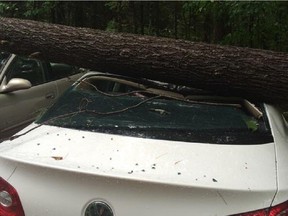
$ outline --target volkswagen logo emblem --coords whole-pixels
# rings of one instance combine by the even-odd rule
[[[106,203],[102,201],[92,201],[87,207],[85,211],[85,216],[112,216],[114,215],[111,207]]]

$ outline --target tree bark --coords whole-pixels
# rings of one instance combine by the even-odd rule
[[[0,18],[0,49],[22,55],[28,55],[38,53],[38,58],[54,62],[62,62],[99,71],[151,79],[208,90],[216,94],[245,97],[245,98],[270,102],[288,102],[288,54],[284,53],[253,49],[228,46],[223,46],[147,36],[119,33],[112,33],[96,30],[44,23],[33,21],[5,18]]]

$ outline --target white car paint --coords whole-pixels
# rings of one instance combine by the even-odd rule
[[[270,112],[268,114],[274,137],[275,141],[275,149],[277,169],[277,186],[278,190],[277,195],[274,200],[273,205],[278,204],[286,200],[287,200],[288,192],[288,156],[287,158],[288,152],[288,137],[287,122],[284,120],[282,115],[280,114],[278,109],[270,105],[271,106],[268,106]]]
[[[180,212],[185,215],[224,215],[264,208],[271,204],[277,190],[275,154],[274,143],[261,145],[237,146],[179,142],[160,140],[154,140],[80,131],[49,126],[41,126],[28,134],[13,141],[2,143],[0,147],[1,164],[8,161],[15,163],[15,171],[8,181],[18,190],[26,215],[83,215],[83,208],[92,200],[106,200],[110,203],[117,215],[132,215],[145,216],[152,212],[153,215],[174,215]],[[33,124],[27,130],[37,125]],[[34,183],[29,183],[32,178]],[[205,214],[201,213],[205,210]]]
[[[201,216],[222,216],[242,213],[262,209],[282,203],[288,200],[287,155],[288,151],[287,140],[287,126],[276,106],[264,105],[275,142],[245,145],[237,144],[222,144],[173,141],[108,134],[64,128],[33,123],[18,133],[20,137],[0,143],[0,176],[17,189],[26,216],[53,216],[58,215],[85,216],[85,210],[92,201],[104,201],[110,205],[115,216],[145,216],[149,215],[166,216],[184,215]]]

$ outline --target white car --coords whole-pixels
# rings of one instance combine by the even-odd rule
[[[57,98],[70,86],[79,78],[83,75],[83,72],[75,67],[63,64],[50,63],[22,57],[2,52],[0,56],[0,114],[0,140],[12,135],[34,121],[36,117],[54,103]]]
[[[24,129],[9,140],[0,144],[0,216],[59,216],[173,216],[178,215],[201,216],[224,216],[228,215],[247,216],[288,216],[288,159],[287,126],[277,106],[260,103],[254,105],[247,100],[194,94],[193,89],[153,81],[99,73],[87,73],[78,81],[38,120]]]

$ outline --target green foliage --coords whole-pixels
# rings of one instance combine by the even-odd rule
[[[109,21],[106,28],[106,31],[112,32],[116,32],[117,26],[116,28],[117,24],[116,21],[113,19]]]
[[[30,0],[28,1],[26,1],[26,5],[25,5],[27,9],[23,12],[24,17],[29,18],[37,18],[42,16],[43,17],[47,17],[47,16],[53,7],[55,7],[55,3],[51,2],[37,2]]]
[[[245,122],[247,126],[247,128],[253,132],[257,131],[259,126],[257,120],[253,119],[247,119]]]
[[[288,52],[288,3],[281,1],[190,1],[105,1],[98,2],[70,1],[41,1],[29,0],[27,1],[0,1],[0,16],[12,17],[37,20],[68,25],[96,28],[114,32],[127,32],[177,38],[181,38],[189,40],[257,48],[266,49]]]
[[[17,6],[17,4],[12,2],[0,2],[0,15],[2,16],[3,14],[7,14],[11,16],[12,15],[16,13],[19,9]]]

